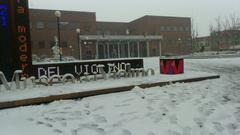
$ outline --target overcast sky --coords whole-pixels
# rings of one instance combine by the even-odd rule
[[[223,18],[231,14],[235,14],[240,17],[240,0],[29,0],[30,8],[51,9],[67,10],[96,12],[97,21],[108,21],[125,22],[129,22],[145,15],[170,16],[191,17],[194,21],[194,25],[196,25],[198,30],[199,36],[205,36],[209,34],[209,24],[214,24],[217,17],[220,16]]]

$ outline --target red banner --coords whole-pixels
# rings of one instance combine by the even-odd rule
[[[15,40],[16,44],[15,45],[16,53],[17,55],[15,61],[16,59],[17,66],[16,64],[17,69],[21,69],[23,72],[22,76],[27,77],[31,75],[32,73],[32,68],[31,51],[31,47],[30,43],[31,43],[30,35],[29,20],[29,16],[28,1],[26,0],[14,0],[14,11],[15,15],[14,22],[15,26],[12,27],[14,27],[14,31],[16,35]]]

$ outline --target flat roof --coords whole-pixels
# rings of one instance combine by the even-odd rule
[[[145,35],[147,36],[141,35],[80,35],[80,39],[83,40],[162,40],[163,38],[162,36],[154,35]]]

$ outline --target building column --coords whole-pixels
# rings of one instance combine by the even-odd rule
[[[162,54],[161,44],[161,40],[159,40],[159,56],[163,55]]]
[[[96,42],[96,53],[95,58],[98,59],[99,59],[99,52],[98,47],[99,49],[98,43],[98,39]]]
[[[131,54],[130,51],[130,44],[128,40],[127,44],[128,50],[128,58],[132,57],[129,55]]]
[[[107,42],[107,57],[110,58],[110,53],[109,42]]]
[[[105,43],[101,44],[103,45],[103,57],[105,60],[106,56],[106,48]]]
[[[140,42],[138,40],[137,45],[137,52],[139,58],[140,56]]]
[[[84,45],[80,43],[82,42],[80,40],[81,40],[79,36],[79,44],[78,43],[79,49],[78,47],[79,51],[79,60],[82,60],[83,59],[82,50],[82,45]]]
[[[145,42],[147,43],[147,57],[151,56],[150,55],[150,54],[149,41]]]
[[[118,49],[118,58],[120,58],[121,57],[120,52],[120,42],[117,43]]]

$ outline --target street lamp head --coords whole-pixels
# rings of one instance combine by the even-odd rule
[[[129,29],[126,29],[126,35],[129,35]]]
[[[57,42],[58,42],[58,37],[56,36],[54,36],[54,41]]]
[[[57,17],[61,17],[61,12],[59,11],[55,11],[55,16]]]
[[[77,28],[76,31],[77,34],[80,34],[80,28]]]
[[[178,41],[181,41],[181,38],[178,38]]]

